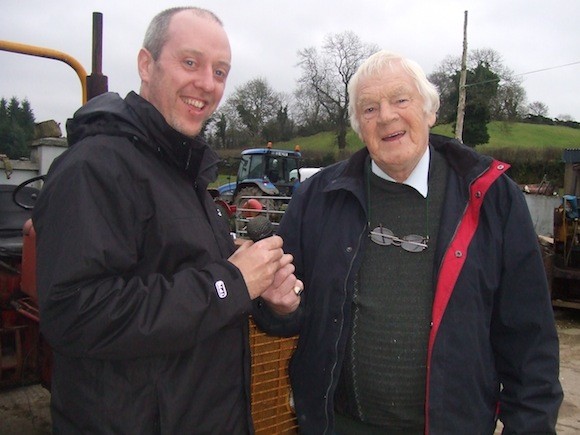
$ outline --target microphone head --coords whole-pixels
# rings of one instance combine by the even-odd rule
[[[274,235],[274,226],[270,220],[266,216],[260,215],[249,220],[247,226],[247,232],[248,236],[252,241],[256,242],[263,239]]]

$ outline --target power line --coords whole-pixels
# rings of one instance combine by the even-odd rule
[[[541,69],[527,72],[524,73],[514,74],[514,76],[521,76],[535,73],[547,71],[566,67],[575,65],[580,64],[580,61],[575,61],[577,62],[574,62],[562,65],[551,67]],[[502,79],[500,78],[496,78],[498,79],[494,79],[473,83],[469,83],[465,85],[466,88],[469,87],[477,85],[495,82],[499,83]]]
[[[578,64],[580,64],[580,61],[575,61],[577,62],[574,62],[562,65],[551,67],[541,69],[527,72],[518,74],[515,74],[515,76],[519,76],[531,74],[535,73],[540,72],[566,67]]]

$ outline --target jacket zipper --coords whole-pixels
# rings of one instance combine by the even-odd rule
[[[338,361],[338,347],[344,326],[344,307],[347,297],[347,285],[353,266],[353,264],[360,250],[362,240],[368,227],[365,223],[359,237],[357,247],[350,261],[348,272],[346,275],[343,285],[343,296],[342,309],[340,315],[341,317],[339,331],[334,346],[334,352],[335,358],[334,363],[331,369],[331,378],[325,394],[325,403],[324,405],[326,421],[326,426],[324,429],[323,434],[328,433],[329,427],[329,412],[334,412],[329,409],[329,400],[330,392],[334,383],[335,372]]]

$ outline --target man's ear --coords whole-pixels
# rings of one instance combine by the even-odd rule
[[[429,113],[427,116],[428,123],[429,127],[430,128],[434,126],[436,121],[436,113]]]
[[[140,78],[142,82],[148,82],[151,73],[151,69],[154,63],[154,60],[150,52],[146,48],[141,48],[138,54],[138,69]]]

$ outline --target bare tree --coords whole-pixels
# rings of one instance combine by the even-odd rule
[[[369,56],[378,50],[378,46],[363,43],[357,35],[350,31],[346,31],[342,33],[327,35],[320,53],[313,47],[298,51],[299,65],[304,72],[299,80],[299,91],[306,95],[314,96],[316,103],[310,107],[315,110],[318,106],[322,108],[336,128],[337,141],[339,149],[346,149],[346,136],[348,125],[348,97],[347,86],[350,79],[354,74],[361,63]]]
[[[526,93],[521,84],[523,80],[514,74],[512,70],[505,66],[502,56],[495,50],[488,48],[471,50],[468,54],[467,65],[467,70],[473,70],[480,64],[486,65],[488,69],[498,76],[500,80],[498,84],[497,94],[490,101],[489,111],[493,120],[512,120],[522,116],[525,111]],[[456,93],[456,84],[453,79],[461,68],[461,58],[457,56],[447,56],[428,78],[437,86],[441,96],[441,107],[439,113],[439,120],[445,123],[452,122],[455,112],[457,101],[450,101],[449,98]],[[473,83],[467,90],[467,96],[478,92],[477,84]]]
[[[276,118],[278,111],[282,106],[282,95],[273,90],[265,78],[259,77],[249,81],[242,85],[236,88],[235,92],[228,98],[223,108],[220,109],[220,113],[225,115],[231,128],[237,131],[244,130],[255,144],[262,140],[262,133],[265,125],[270,121]]]
[[[457,101],[451,101],[450,96],[457,92],[457,84],[454,79],[461,66],[461,59],[458,57],[447,56],[432,73],[428,75],[428,79],[437,87],[441,98],[441,103],[437,119],[438,122],[446,124],[454,122],[457,105]]]
[[[569,114],[560,114],[555,118],[561,121],[574,121],[574,118]]]
[[[326,111],[319,102],[316,94],[311,87],[300,86],[294,91],[294,98],[291,107],[292,118],[296,121],[300,135],[307,136],[332,129],[332,124]]]
[[[520,119],[526,115],[525,111],[526,94],[525,90],[521,85],[519,79],[514,78],[512,79],[502,79],[498,87],[497,94],[491,101],[490,111],[492,119],[497,120],[514,121]]]
[[[549,110],[547,105],[539,101],[535,101],[531,103],[530,103],[528,107],[528,113],[533,116],[536,116],[547,117],[548,113]]]
[[[492,119],[497,120],[513,120],[525,115],[525,109],[526,93],[521,84],[522,78],[515,75],[513,71],[505,65],[503,58],[497,51],[489,48],[473,50],[470,57],[472,62],[483,62],[488,65],[489,69],[499,76],[500,80],[497,94],[490,102],[490,111]]]
[[[257,78],[248,82],[236,90],[232,97],[232,103],[235,104],[236,109],[243,122],[251,133],[258,135],[266,122],[275,116],[277,110],[280,106],[280,98],[274,90],[269,85],[266,79],[262,78]]]

